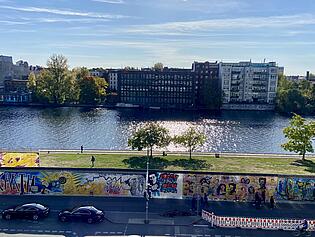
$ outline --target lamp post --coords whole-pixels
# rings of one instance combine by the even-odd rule
[[[149,149],[147,149],[147,158],[146,175],[146,189],[145,193],[146,193],[145,197],[146,201],[145,212],[145,218],[144,223],[147,224],[149,223],[149,183],[148,185],[149,179]]]

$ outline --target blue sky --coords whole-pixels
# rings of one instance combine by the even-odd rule
[[[31,64],[45,65],[48,57],[55,53],[64,54],[68,59],[71,67],[81,66],[94,67],[123,67],[128,65],[138,67],[152,66],[156,62],[163,62],[166,66],[181,67],[190,67],[193,61],[240,61],[249,60],[261,62],[265,59],[269,61],[277,61],[280,65],[285,66],[286,74],[297,74],[304,75],[306,70],[315,71],[315,0],[153,0],[31,0],[0,0],[0,22],[1,34],[0,41],[0,54],[13,56],[15,61],[22,59],[26,60]]]

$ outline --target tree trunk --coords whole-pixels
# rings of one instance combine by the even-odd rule
[[[152,149],[153,151],[153,147],[150,147],[150,157],[153,158],[152,153],[153,153]]]
[[[192,158],[192,152],[191,148],[189,149],[190,155],[190,161]]]
[[[303,152],[302,157],[302,161],[305,161],[305,155],[306,151],[305,146]]]

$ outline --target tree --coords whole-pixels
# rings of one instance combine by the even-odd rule
[[[79,86],[80,93],[79,98],[80,103],[87,104],[97,104],[102,102],[105,98],[106,94],[106,90],[108,86],[108,83],[103,78],[90,76],[89,71],[85,68],[81,68],[74,70],[74,72],[76,74],[76,78],[78,82]]]
[[[151,122],[142,127],[136,131],[128,141],[128,145],[132,147],[132,149],[137,149],[140,151],[146,148],[150,150],[150,155],[152,159],[152,155],[153,147],[164,147],[168,145],[170,143],[171,139],[169,135],[169,131],[167,129],[156,123]]]
[[[290,121],[290,125],[283,130],[285,137],[288,138],[288,142],[281,145],[284,149],[291,152],[295,152],[302,156],[302,160],[304,161],[306,152],[314,152],[314,150],[312,146],[312,138],[314,138],[315,134],[315,123],[314,121],[307,123],[305,119],[300,116],[301,115],[294,114]]]
[[[159,62],[157,63],[155,63],[154,66],[154,70],[157,71],[163,71],[164,66],[163,63]]]
[[[48,59],[47,64],[47,69],[41,71],[39,75],[36,78],[36,95],[40,100],[40,102],[45,101],[55,104],[62,104],[66,102],[72,102],[77,100],[78,95],[78,91],[76,85],[75,77],[73,75],[68,69],[67,59],[62,55],[53,55]]]
[[[197,147],[202,145],[205,143],[206,137],[204,134],[198,131],[192,127],[190,127],[186,132],[181,135],[177,136],[174,137],[174,142],[184,146],[188,148],[189,150],[190,155],[190,159],[192,159],[192,153]]]

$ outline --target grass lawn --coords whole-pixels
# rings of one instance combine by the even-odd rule
[[[217,172],[254,173],[287,174],[315,175],[315,158],[309,158],[304,162],[296,158],[268,158],[254,157],[226,157],[215,158],[212,156],[195,156],[191,161],[187,155],[170,155],[163,157],[164,156],[155,157],[150,162],[150,169],[180,170],[208,171]],[[95,168],[125,168],[146,169],[146,158],[136,154],[94,154],[96,159],[95,164]],[[91,154],[61,153],[42,154],[40,156],[40,167],[61,167],[84,168],[89,168],[91,164]]]

